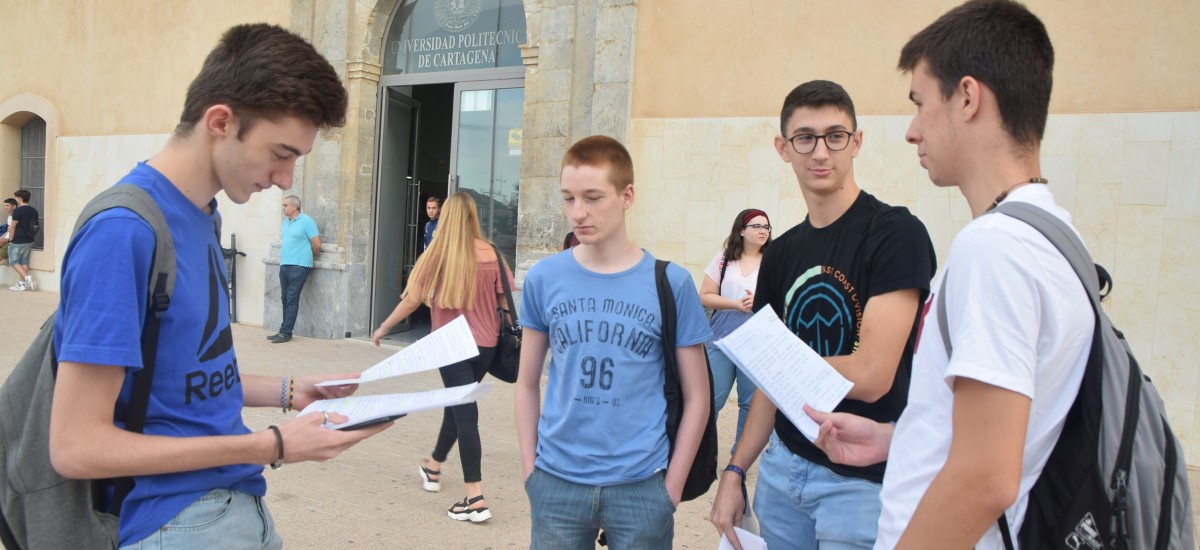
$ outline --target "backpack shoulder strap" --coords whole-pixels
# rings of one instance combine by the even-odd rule
[[[133,184],[119,184],[105,190],[90,201],[81,212],[75,225],[72,235],[76,234],[81,228],[97,214],[113,208],[124,208],[134,212],[151,226],[156,236],[156,247],[152,267],[154,273],[166,275],[164,292],[167,298],[174,292],[176,259],[173,243],[168,225],[160,209],[154,199],[143,189]],[[163,312],[169,304],[169,298],[167,303],[161,304]],[[155,276],[151,280],[151,293],[153,290]],[[219,220],[215,229],[219,234]],[[151,304],[155,297],[152,293]]]
[[[1111,289],[1111,280],[1103,269],[1094,263],[1084,244],[1067,224],[1045,210],[1032,204],[1020,202],[1008,202],[997,207],[988,213],[1001,213],[1026,223],[1041,233],[1066,259],[1083,285],[1096,312],[1101,311],[1100,299],[1101,277],[1105,280],[1106,285]],[[946,307],[946,288],[947,272],[943,276],[938,292],[937,303],[939,327],[947,355],[951,356],[952,348],[949,334]]]
[[[86,205],[78,218],[73,235],[97,214],[113,208],[124,208],[132,211],[149,224],[155,233],[155,248],[148,288],[149,296],[147,313],[141,337],[142,367],[135,376],[125,423],[127,430],[140,434],[144,428],[155,368],[161,317],[169,307],[176,276],[176,260],[172,237],[166,220],[156,202],[144,189],[132,184],[118,184],[104,191]],[[116,478],[111,510],[118,514],[125,498],[133,489],[133,479],[129,477]],[[218,216],[213,226],[219,242],[220,220]]]
[[[676,310],[674,297],[666,271],[670,261],[658,259],[655,263],[655,272],[656,288],[659,300],[662,326],[662,343],[665,368],[665,382],[664,389],[668,401],[667,412],[667,435],[673,441],[681,419],[677,407],[671,406],[671,402],[682,399],[682,391],[679,370],[675,353]]]
[[[1009,202],[994,209],[993,212],[1001,213],[1024,222],[1040,232],[1061,252],[1076,273],[1094,306],[1099,309],[1099,292],[1100,284],[1096,265],[1081,240],[1067,224],[1045,210],[1031,204],[1019,202]]]

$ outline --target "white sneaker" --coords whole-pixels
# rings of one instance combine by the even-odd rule
[[[10,287],[9,286],[9,290],[14,291],[25,291],[26,289],[24,281],[19,281],[14,285]]]
[[[26,277],[25,282],[25,286],[28,291],[37,291],[37,284],[33,281],[31,277]]]

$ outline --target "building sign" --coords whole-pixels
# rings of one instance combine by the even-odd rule
[[[398,8],[385,42],[383,74],[403,74],[512,66],[521,65],[519,45],[527,40],[523,6],[520,0],[408,0]]]

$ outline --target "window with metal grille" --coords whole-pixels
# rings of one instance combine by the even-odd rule
[[[42,228],[35,237],[34,250],[42,250],[46,231],[45,188],[46,123],[42,118],[35,116],[22,126],[20,136],[20,188],[30,191],[31,196],[29,204],[37,210]]]

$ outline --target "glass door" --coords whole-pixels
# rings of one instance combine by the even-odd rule
[[[418,251],[415,246],[418,231],[415,216],[405,214],[418,208],[418,185],[415,179],[415,164],[420,103],[412,98],[404,87],[386,89],[379,111],[381,115],[378,151],[376,156],[375,245],[373,257],[373,272],[371,324],[368,334],[381,324],[397,305]],[[406,318],[394,328],[392,332],[401,332],[410,329],[410,320]]]
[[[520,79],[457,83],[455,89],[453,126],[455,131],[451,152],[451,190],[466,192],[475,199],[484,236],[496,244],[511,268],[515,265],[524,93],[524,81]]]

